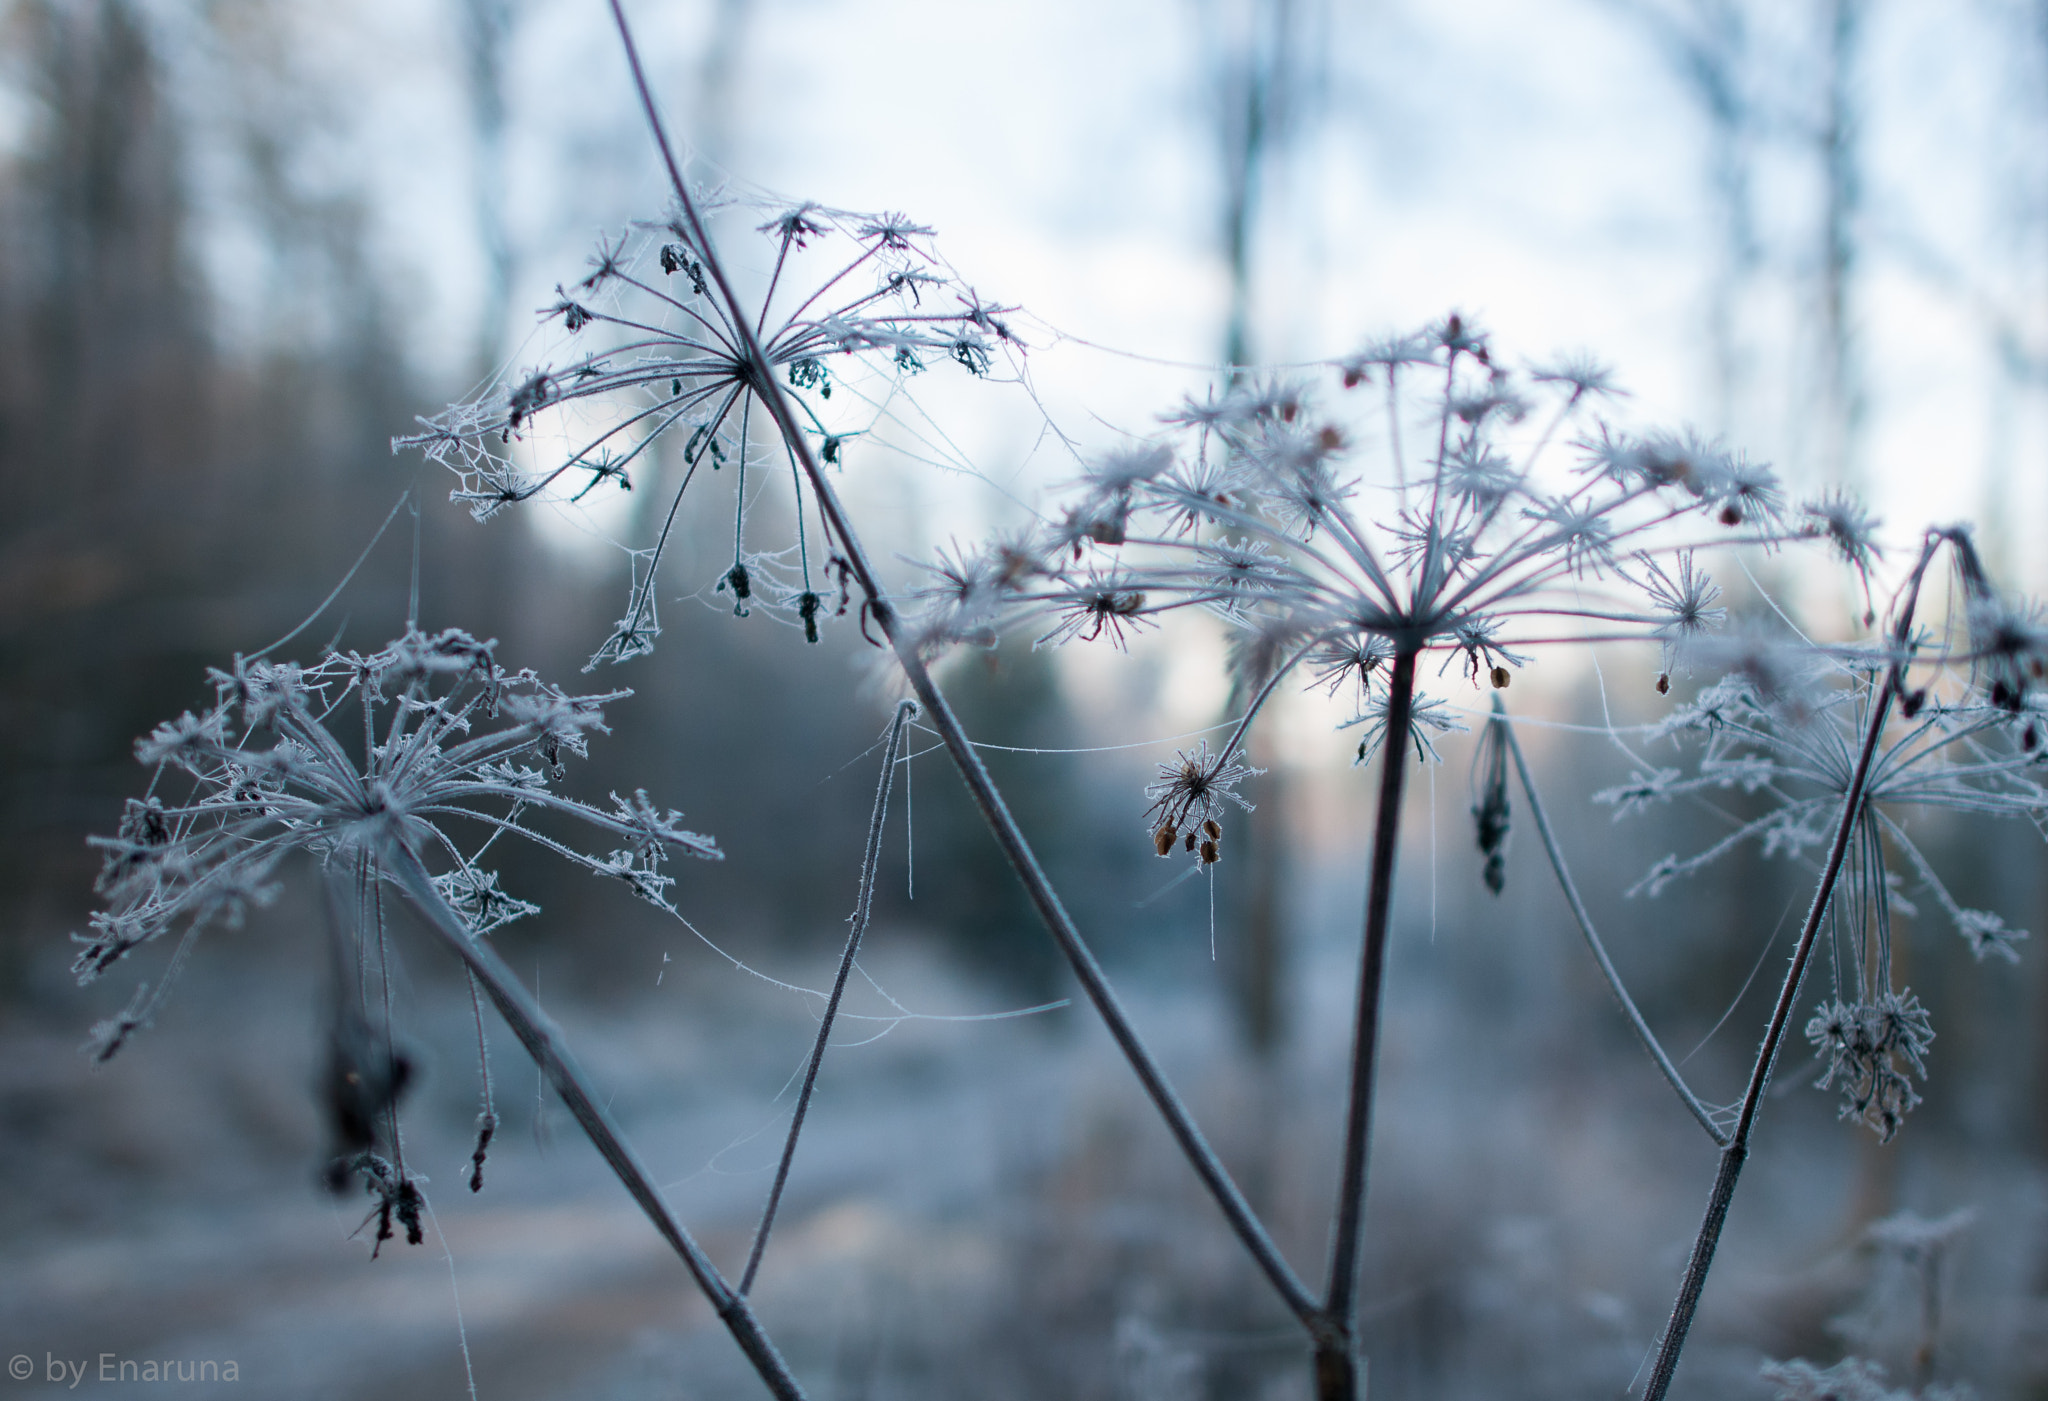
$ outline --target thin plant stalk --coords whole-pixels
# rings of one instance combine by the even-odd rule
[[[1185,1156],[1254,1261],[1319,1346],[1336,1335],[1328,1315],[1284,1258],[1144,1043],[1094,955],[1062,903],[906,629],[886,595],[838,497],[796,419],[704,229],[654,103],[620,0],[609,0],[638,93],[682,213],[703,256],[703,264],[733,315],[752,391],[762,399],[811,486],[823,521],[843,550],[850,573],[862,593],[862,620],[872,619],[890,645],[927,716],[960,773],[975,804],[1092,1003]]]
[[[1664,1401],[1689,1332],[1749,1148],[1750,1138],[1805,976],[1858,823],[1873,762],[1892,706],[1902,692],[1904,667],[1910,654],[1912,629],[1922,579],[1946,532],[1930,532],[1901,599],[1891,638],[1892,659],[1869,709],[1865,730],[1821,876],[1764,1035],[1738,1115],[1723,1150],[1706,1209],[1645,1393],[1645,1401]]]
[[[1359,1397],[1356,1325],[1358,1264],[1361,1249],[1386,948],[1408,752],[1417,652],[1412,645],[1397,646],[1388,682],[1380,784],[1366,907],[1340,1186],[1335,1209],[1325,1312],[1332,1325],[1332,1336],[1318,1341],[1314,1359],[1318,1401],[1355,1401]]]
[[[490,945],[472,935],[469,925],[441,894],[418,855],[401,840],[388,841],[383,857],[386,868],[425,918],[429,930],[464,963],[619,1180],[682,1261],[759,1376],[779,1401],[804,1401],[804,1393],[743,1295],[735,1291],[669,1207],[652,1177],[563,1042],[561,1032]]]
[[[1728,1144],[1730,1134],[1714,1120],[1713,1111],[1691,1090],[1634,1003],[1597,932],[1573,880],[1540,799],[1517,736],[1497,695],[1490,723],[1497,727],[1512,757],[1539,836],[1563,894],[1595,960],[1637,1036],[1683,1103],[1718,1146]]]
[[[820,1022],[772,1186],[737,1290],[742,1296],[751,1292],[786,1184],[834,1022],[870,916],[880,847],[896,763],[901,753],[905,727],[916,711],[914,702],[900,702],[888,736],[862,867],[856,905],[849,934]]]

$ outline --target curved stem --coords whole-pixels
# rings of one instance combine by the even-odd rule
[[[1561,890],[1600,969],[1634,1031],[1676,1093],[1717,1145],[1726,1145],[1730,1135],[1713,1121],[1712,1111],[1690,1089],[1634,1003],[1598,935],[1568,869],[1540,799],[1514,729],[1496,695],[1491,723],[1498,727],[1512,757],[1535,824]]]
[[[848,569],[864,596],[866,609],[891,647],[980,812],[1090,1000],[1190,1164],[1249,1253],[1284,1302],[1319,1343],[1332,1335],[1332,1325],[1256,1216],[1143,1041],[1101,967],[1050,882],[899,617],[851,526],[834,486],[822,470],[744,317],[733,316],[752,375],[752,389],[763,401],[812,486],[822,518],[844,550]],[[730,308],[739,306],[720,261],[714,255],[655,108],[619,0],[609,0],[643,106],[678,199],[704,257],[704,264]]]
[[[888,737],[861,870],[861,878],[849,936],[821,1019],[773,1183],[737,1290],[744,1296],[751,1291],[781,1200],[838,1009],[863,936],[869,922],[881,840],[894,770],[902,749],[902,732],[917,708],[913,702],[900,701]]]
[[[1901,695],[1919,590],[1927,568],[1947,533],[1929,532],[1903,594],[1893,626],[1893,664],[1888,667],[1868,713],[1865,732],[1842,802],[1841,812],[1816,891],[1761,1044],[1735,1125],[1723,1150],[1705,1214],[1645,1392],[1644,1401],[1664,1401],[1696,1311],[1749,1147],[1749,1140],[1815,946],[1863,807],[1875,754],[1894,701]]]

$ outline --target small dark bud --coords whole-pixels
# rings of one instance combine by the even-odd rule
[[[842,439],[836,436],[827,436],[824,441],[822,451],[822,460],[827,464],[838,464],[840,459],[840,451]]]
[[[1214,818],[1204,819],[1201,828],[1204,835],[1213,841],[1218,841],[1223,833],[1219,823]]]
[[[1913,718],[1926,705],[1927,693],[1925,688],[1906,693],[1901,698],[1901,711],[1905,718]]]
[[[664,274],[673,275],[685,265],[684,253],[678,245],[666,244],[660,249],[659,262]]]
[[[1165,857],[1169,855],[1178,836],[1175,826],[1169,822],[1157,829],[1154,838],[1155,851],[1158,856]]]
[[[1725,526],[1733,527],[1739,525],[1743,518],[1740,508],[1731,502],[1722,508],[1719,514],[1720,522]]]
[[[1198,835],[1195,830],[1191,829],[1185,834],[1185,850],[1192,852],[1196,849],[1198,839]]]
[[[2035,725],[2030,722],[2024,729],[2022,733],[2022,750],[2031,753],[2038,747],[2039,739]]]
[[[817,388],[825,398],[830,398],[830,384],[829,375],[823,363],[815,358],[807,357],[793,362],[788,369],[788,378],[791,386],[802,389]]]
[[[1353,368],[1347,368],[1342,377],[1343,387],[1347,389],[1355,388],[1364,381],[1365,375],[1361,369]]]
[[[481,1191],[484,1164],[488,1149],[498,1125],[498,1118],[494,1112],[487,1112],[480,1116],[478,1134],[472,1157],[472,1170],[469,1182],[470,1190],[474,1193]]]
[[[1496,665],[1491,669],[1490,678],[1492,686],[1496,689],[1505,689],[1509,686],[1511,678],[1510,673],[1506,667],[1501,665]]]
[[[1220,859],[1220,851],[1217,843],[1214,839],[1203,841],[1200,845],[1200,856],[1203,864],[1213,864]]]
[[[817,620],[817,616],[822,603],[820,596],[814,592],[807,591],[799,597],[799,615],[803,623],[807,642],[811,644],[818,644],[820,635]]]
[[[1670,692],[1670,678],[1668,673],[1662,673],[1657,677],[1656,688],[1658,694],[1665,695]]]
[[[735,598],[734,615],[740,617],[748,616],[748,611],[743,604],[751,597],[751,583],[749,574],[744,563],[736,563],[721,580],[720,589],[730,588]]]

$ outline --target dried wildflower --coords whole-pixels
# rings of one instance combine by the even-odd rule
[[[1193,753],[1178,751],[1174,762],[1159,765],[1159,777],[1144,793],[1152,802],[1144,824],[1153,835],[1158,855],[1170,855],[1175,836],[1185,831],[1189,851],[1208,843],[1200,858],[1207,865],[1216,859],[1214,842],[1221,836],[1220,812],[1227,801],[1250,813],[1254,806],[1236,790],[1239,783],[1264,771],[1249,767],[1230,753],[1212,754],[1204,740]]]
[[[1359,693],[1359,704],[1363,706],[1371,675],[1392,657],[1393,648],[1383,635],[1362,630],[1322,639],[1309,654],[1307,660],[1315,683],[1323,685],[1332,697],[1347,682],[1355,684]]]
[[[1803,661],[1789,665],[1785,649],[1751,641],[1725,657],[1729,673],[1665,721],[1661,734],[1703,741],[1695,770],[1657,769],[1598,796],[1625,815],[1673,797],[1718,789],[1768,796],[1769,807],[1693,857],[1664,857],[1635,888],[1654,895],[1671,881],[1700,872],[1735,847],[1755,842],[1766,856],[1821,850],[1846,823],[1840,879],[1823,911],[1835,989],[1806,1028],[1825,1066],[1820,1084],[1842,1091],[1844,1112],[1889,1139],[1919,1098],[1912,1079],[1924,1075],[1924,1052],[1933,1034],[1919,1001],[1892,983],[1894,914],[1913,914],[1899,894],[1907,879],[1916,879],[1977,957],[2013,958],[2024,931],[2010,929],[1999,914],[1961,907],[1907,829],[1905,813],[1920,807],[2043,823],[2048,817],[2048,793],[2015,758],[2026,751],[2010,742],[2008,653],[1987,647],[1978,607],[2000,607],[1965,536],[1945,530],[1929,538],[1951,542],[1965,583],[1967,641],[1901,629],[1891,646],[1803,649]],[[1874,730],[1871,710],[1890,689],[1906,699]],[[1871,746],[1854,810],[1843,812],[1865,743]],[[1927,685],[1911,691],[1903,678],[1907,666],[1927,669]],[[1658,584],[1662,593],[1685,596],[1682,577]],[[1967,662],[1969,685],[1951,673]]]
[[[1586,352],[1564,354],[1545,364],[1531,367],[1530,376],[1536,383],[1564,385],[1570,389],[1574,398],[1593,396],[1610,397],[1625,393],[1617,387],[1613,369]]]
[[[1056,514],[1040,545],[1039,570],[1069,584],[1010,596],[1006,614],[1055,613],[1052,638],[1123,637],[1111,599],[1073,572],[1091,549],[1117,552],[1117,593],[1145,596],[1144,616],[1192,606],[1214,610],[1239,629],[1300,639],[1280,672],[1309,661],[1313,683],[1333,688],[1399,651],[1461,651],[1475,684],[1522,660],[1522,637],[1552,642],[1575,636],[1646,636],[1676,646],[1719,619],[1712,583],[1668,543],[1666,527],[1695,511],[1712,516],[1735,500],[1758,531],[1768,530],[1778,489],[1768,471],[1685,434],[1623,440],[1604,428],[1588,437],[1595,461],[1591,479],[1544,472],[1556,431],[1608,384],[1602,371],[1575,362],[1534,382],[1559,397],[1546,425],[1527,442],[1509,439],[1527,394],[1493,359],[1482,334],[1456,316],[1422,334],[1384,342],[1338,367],[1346,382],[1383,374],[1389,389],[1383,428],[1359,432],[1325,417],[1307,381],[1239,383],[1165,416],[1169,426],[1194,438],[1184,451],[1124,449],[1089,468],[1081,498]],[[1433,437],[1412,472],[1414,407],[1404,401],[1401,376],[1432,368]],[[1373,473],[1354,461],[1354,442],[1384,441],[1388,472]]]
[[[1840,559],[1856,571],[1864,589],[1867,616],[1870,610],[1870,572],[1882,553],[1875,536],[1881,521],[1847,493],[1838,490],[1804,504],[1801,509],[1809,534],[1826,541]]]
[[[1895,1135],[1907,1112],[1922,1102],[1909,1075],[1926,1078],[1925,1054],[1934,1036],[1926,1010],[1909,991],[1885,992],[1872,1001],[1844,1002],[1838,999],[1823,1005],[1806,1026],[1806,1034],[1824,1068],[1816,1088],[1840,1088],[1842,1118],[1855,1118],[1872,1128],[1885,1143]]]
[[[1465,732],[1467,728],[1441,699],[1417,693],[1410,710],[1408,735],[1418,761],[1442,762],[1431,740],[1432,735]],[[1340,728],[1365,727],[1355,754],[1354,765],[1369,763],[1386,738],[1388,703],[1385,693],[1375,693],[1368,698],[1359,715],[1344,723]]]
[[[1056,625],[1035,641],[1034,646],[1063,643],[1072,640],[1092,641],[1105,636],[1120,651],[1127,645],[1126,629],[1136,631],[1156,626],[1147,616],[1147,594],[1129,586],[1129,580],[1119,574],[1111,573],[1087,577],[1077,588],[1059,593],[1061,611]]]
[[[748,424],[779,388],[757,383],[740,322],[706,272],[707,260],[680,217],[601,243],[595,272],[545,313],[585,339],[602,335],[605,343],[556,366],[536,370],[510,392],[451,407],[393,446],[414,447],[455,474],[454,496],[480,518],[544,494],[576,501],[603,484],[631,487],[629,469],[671,433],[681,435],[684,471],[653,545],[633,552],[627,609],[591,663],[622,662],[649,652],[659,635],[654,589],[681,500],[702,467],[736,469],[737,484],[732,556],[718,578],[742,617],[759,604],[815,637],[820,620],[807,519],[816,510],[795,470],[795,548],[764,553],[747,547],[748,474],[768,465],[783,470],[784,449],[769,449],[765,462]],[[767,369],[798,391],[786,400],[822,444],[825,461],[841,463],[843,443],[864,429],[829,420],[847,401],[833,399],[835,385],[867,377],[887,380],[918,372],[932,356],[948,358],[979,377],[993,371],[997,354],[1022,353],[1001,309],[962,290],[951,309],[928,303],[927,290],[948,285],[923,245],[931,231],[898,215],[856,216],[809,203],[775,211],[759,228],[775,249],[766,307],[756,334]],[[602,414],[581,442],[537,471],[523,466],[505,451],[513,440],[531,437],[540,414],[588,400],[611,400],[624,411]]]
[[[153,791],[178,774],[188,782],[185,798],[131,801],[115,836],[93,839],[104,856],[98,887],[109,907],[95,915],[72,968],[82,983],[96,979],[137,947],[179,930],[187,944],[206,924],[237,919],[245,906],[268,899],[278,863],[294,850],[311,853],[330,866],[377,859],[394,842],[445,865],[435,884],[480,935],[534,908],[504,893],[478,857],[500,834],[523,837],[594,872],[623,879],[642,897],[667,907],[664,861],[676,854],[719,860],[717,846],[638,794],[605,811],[550,791],[564,754],[583,754],[589,731],[603,729],[602,706],[626,693],[574,696],[495,663],[492,645],[455,630],[432,635],[411,632],[376,653],[332,653],[311,668],[251,661],[212,675],[219,700],[204,716],[185,715],[137,743],[138,757],[159,771]],[[526,814],[545,811],[572,817],[625,844],[605,857],[588,856],[528,824]],[[172,986],[167,975],[147,1002],[130,1008],[99,1040],[102,1059],[148,1019]]]
[[[1726,610],[1713,606],[1722,592],[1704,572],[1695,568],[1693,551],[1685,550],[1678,553],[1674,570],[1667,572],[1662,563],[1647,554],[1636,557],[1644,573],[1644,586],[1654,609],[1665,618],[1657,630],[1663,649],[1661,669],[1666,675],[1682,663],[1686,646],[1709,630],[1720,626],[1726,620]]]

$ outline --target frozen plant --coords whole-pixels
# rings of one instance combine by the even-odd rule
[[[1787,854],[1820,853],[1815,890],[1739,1104],[1720,1142],[1720,1168],[1644,1395],[1662,1401],[1674,1375],[1748,1152],[1752,1132],[1816,950],[1826,932],[1834,984],[1805,1027],[1823,1066],[1819,1084],[1842,1092],[1842,1110],[1889,1139],[1914,1103],[1933,1029],[1917,998],[1892,983],[1893,851],[1979,956],[2013,957],[2020,932],[1992,913],[1959,907],[1895,811],[1916,806],[2028,819],[2048,835],[2048,789],[2041,785],[2042,678],[2048,671],[2048,640],[2034,608],[2005,599],[1991,584],[1966,527],[1929,529],[1889,608],[1885,628],[1872,640],[1824,647],[1808,643],[1740,646],[1727,657],[1729,676],[1675,715],[1671,729],[1706,737],[1699,766],[1691,778],[1660,768],[1605,796],[1627,808],[1685,792],[1738,786],[1771,798],[1770,810],[1698,857],[1661,861],[1645,884],[1652,890],[1748,840]],[[1876,555],[1870,517],[1833,497],[1809,510],[1816,528],[1866,582]],[[1953,562],[1961,625],[1928,629],[1919,622],[1922,590],[1935,559],[1945,551]]]
[[[722,273],[694,213],[683,211],[600,244],[589,273],[541,314],[562,326],[582,349],[481,399],[451,407],[393,446],[418,449],[456,475],[453,496],[481,520],[514,503],[548,496],[575,501],[598,489],[631,490],[635,471],[654,480],[652,448],[671,433],[683,433],[682,471],[653,541],[632,551],[632,582],[625,612],[591,662],[622,662],[651,651],[660,632],[655,585],[683,499],[701,469],[731,467],[736,481],[731,555],[715,585],[742,615],[763,604],[818,638],[821,613],[846,611],[848,567],[822,517],[824,559],[814,559],[803,475],[793,441],[762,447],[753,430],[777,406],[797,420],[821,463],[834,464],[899,381],[942,361],[985,376],[1002,353],[1021,351],[1000,309],[948,277],[929,246],[933,231],[897,214],[863,215],[806,204],[751,209],[771,216],[756,230],[773,248],[773,269],[752,326],[722,290]],[[749,472],[788,468],[796,534],[793,547],[750,547],[747,526]],[[559,420],[568,448],[539,468],[520,463],[543,416]]]
[[[1830,544],[1866,586],[1880,561],[1868,513],[1843,496],[1790,513],[1771,470],[1691,434],[1622,434],[1595,412],[1612,388],[1606,370],[1580,357],[1518,373],[1460,316],[1287,381],[1236,371],[1213,393],[1168,415],[1164,431],[1088,461],[1073,500],[1026,530],[932,560],[927,587],[907,596],[887,589],[833,483],[847,437],[874,421],[891,383],[942,357],[979,376],[1017,346],[1000,310],[939,278],[917,227],[787,206],[761,228],[776,252],[766,293],[751,300],[736,288],[661,120],[618,0],[611,8],[674,202],[667,218],[601,248],[593,272],[549,309],[570,335],[607,335],[606,343],[437,420],[410,441],[457,472],[457,496],[481,514],[551,490],[567,495],[617,485],[664,434],[682,435],[681,479],[654,541],[636,550],[629,606],[592,661],[627,661],[653,644],[655,581],[687,489],[703,466],[789,465],[796,540],[774,552],[749,548],[743,489],[717,579],[739,612],[758,602],[815,638],[821,612],[856,608],[862,634],[888,649],[1078,981],[1225,1220],[1311,1342],[1322,1401],[1358,1396],[1357,1297],[1383,975],[1406,775],[1450,717],[1421,684],[1446,677],[1499,694],[1541,648],[1625,639],[1658,644],[1661,694],[1723,614],[1696,550],[1810,538]],[[1357,762],[1379,764],[1338,1196],[1323,1287],[1305,1284],[1236,1186],[1150,1052],[930,672],[932,658],[955,645],[989,646],[1014,626],[1044,645],[1097,641],[1121,649],[1170,610],[1204,610],[1230,627],[1244,719],[1218,750],[1183,753],[1148,790],[1143,821],[1154,850],[1214,864],[1245,777],[1244,735],[1287,678],[1356,695]],[[1855,894],[1884,853],[1856,854],[1860,832],[1890,840],[1886,806],[1919,802],[1879,751],[1893,713],[1942,721],[1938,747],[1983,755],[1974,787],[2011,803],[2038,739],[2031,691],[2042,670],[2039,618],[1994,597],[1960,531],[1930,535],[1880,641],[1863,649],[1795,647],[1785,665],[1760,655],[1742,667],[1760,698],[1819,659],[1840,667],[1848,699],[1815,707],[1850,722],[1836,763],[1779,837],[1825,850],[1812,906],[1741,1104],[1716,1110],[1691,1092],[1627,995],[1573,885],[1503,711],[1496,703],[1476,817],[1489,858],[1505,849],[1510,759],[1573,914],[1639,1037],[1722,1154],[1720,1172],[1647,1390],[1653,1401],[1669,1388],[1797,995],[1846,869],[1839,1000],[1856,1015],[1821,1025],[1837,1083],[1883,1128],[1904,1111],[1927,1032],[1883,966],[1889,933],[1854,923],[1890,892]],[[1940,545],[1955,544],[1970,605],[1967,646],[1928,645],[1913,622],[1922,576]],[[1989,950],[2011,942],[2002,924],[1958,907],[1953,918]],[[816,279],[788,272],[834,241],[846,251]],[[543,420],[568,446],[533,467]],[[1643,800],[1684,779],[1659,772]],[[869,417],[840,419],[848,397]]]
[[[1087,466],[1075,497],[1032,535],[999,539],[981,552],[939,561],[918,632],[924,646],[977,640],[1008,622],[1029,623],[1041,644],[1101,638],[1121,647],[1125,632],[1178,609],[1206,610],[1232,631],[1236,690],[1250,702],[1221,751],[1180,755],[1148,790],[1147,828],[1160,857],[1182,848],[1206,865],[1220,859],[1224,804],[1242,805],[1244,738],[1265,704],[1288,677],[1357,697],[1358,764],[1382,754],[1340,1179],[1324,1293],[1299,1314],[1316,1339],[1320,1396],[1356,1395],[1356,1304],[1384,964],[1408,756],[1435,759],[1430,735],[1461,727],[1443,701],[1418,689],[1426,658],[1467,685],[1502,690],[1541,647],[1621,639],[1659,641],[1667,668],[1721,618],[1716,588],[1695,562],[1694,549],[1713,544],[1773,545],[1806,532],[1782,520],[1783,494],[1770,470],[1690,434],[1624,435],[1599,418],[1597,403],[1614,392],[1607,372],[1581,357],[1515,374],[1471,323],[1455,315],[1419,333],[1382,340],[1312,380],[1237,379],[1165,416],[1165,434],[1112,451]],[[1497,859],[1506,838],[1505,749],[1498,749],[1481,809],[1483,846]]]
[[[311,667],[252,659],[212,673],[217,699],[205,712],[165,723],[137,744],[138,758],[154,772],[145,797],[130,801],[116,837],[98,839],[106,860],[98,885],[109,907],[94,916],[73,968],[83,982],[98,978],[140,946],[174,934],[178,945],[153,993],[144,985],[122,1013],[94,1030],[95,1054],[103,1061],[152,1019],[201,931],[273,896],[284,859],[303,852],[357,899],[355,928],[336,927],[340,1016],[334,1029],[328,1105],[343,1153],[329,1174],[338,1187],[354,1174],[377,1199],[378,1244],[392,1235],[394,1217],[414,1244],[421,1239],[422,1188],[404,1163],[396,1111],[406,1075],[389,1020],[390,972],[379,889],[395,885],[498,1009],[613,1170],[691,1271],[764,1380],[782,1397],[801,1394],[746,1303],[679,1222],[544,1013],[487,941],[488,932],[536,908],[504,892],[486,859],[502,837],[533,844],[670,910],[670,858],[720,859],[718,846],[638,791],[604,809],[553,791],[566,756],[584,754],[590,732],[603,730],[603,705],[628,693],[575,696],[496,662],[493,645],[454,629],[431,635],[414,630],[375,653],[331,652]],[[609,852],[588,854],[553,834],[540,818],[566,817],[600,833]],[[471,1185],[475,1191],[496,1119],[488,1104],[488,1070]],[[373,1015],[362,989],[381,991],[383,1006]]]

